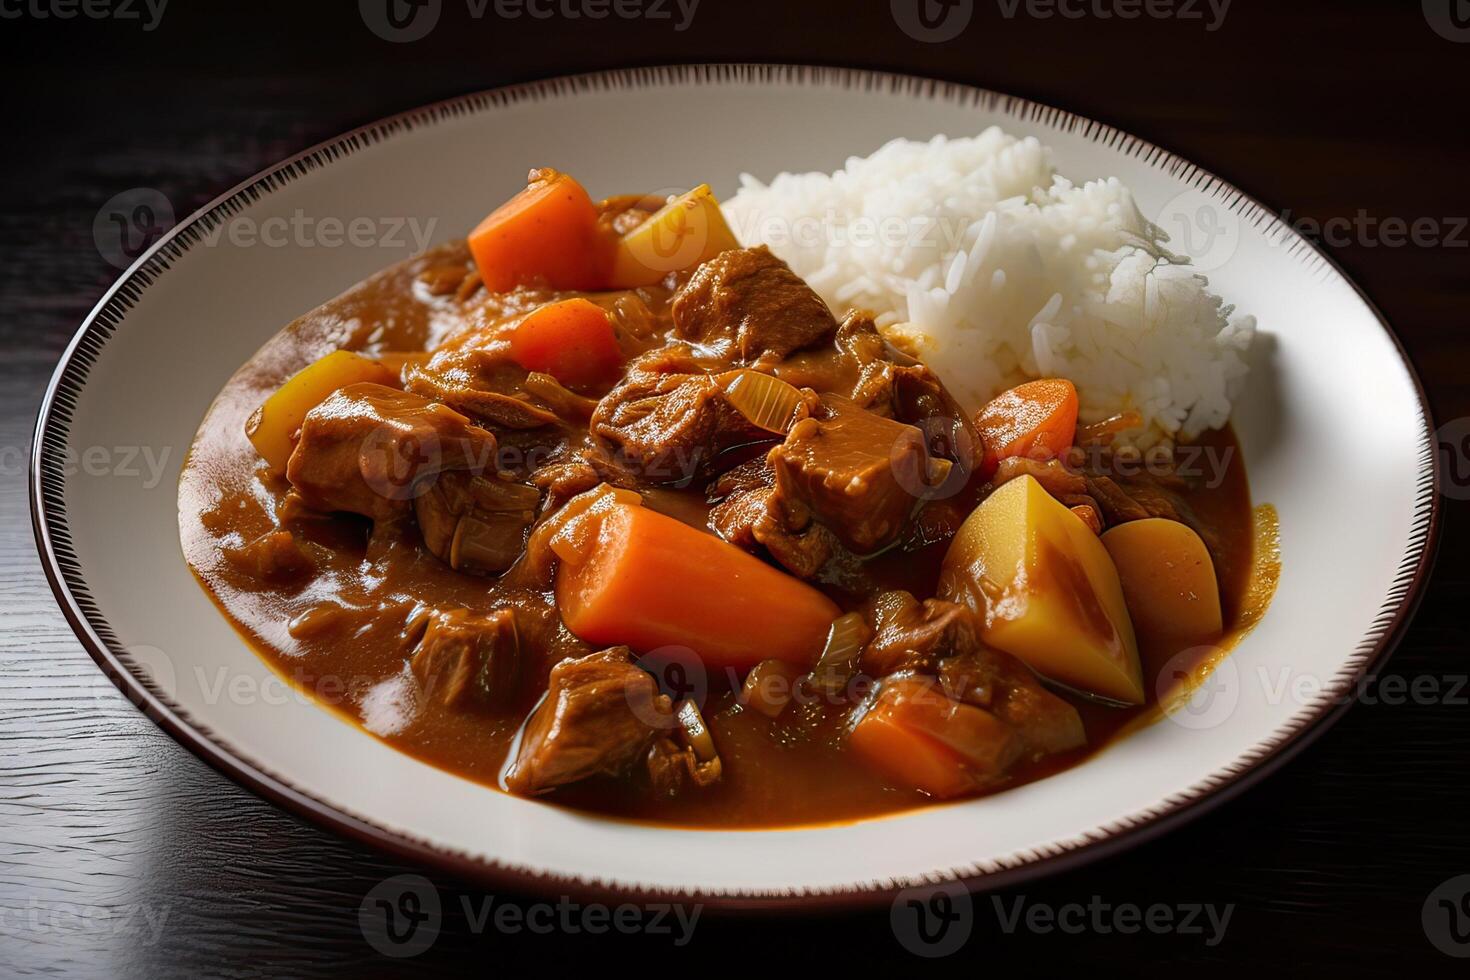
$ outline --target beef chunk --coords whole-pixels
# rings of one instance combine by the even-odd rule
[[[509,359],[508,344],[502,339],[481,339],[478,334],[470,334],[461,342],[440,348],[425,364],[411,363],[404,370],[405,386],[408,390],[445,404],[473,418],[507,429],[533,429],[558,423],[558,415],[532,397],[524,388],[528,373]]]
[[[1087,495],[1062,501],[1072,507],[1089,506],[1100,519],[1099,525],[1104,527],[1149,518],[1162,518],[1183,523],[1195,530],[1212,554],[1220,548],[1219,530],[1197,518],[1185,497],[1190,482],[1171,472],[1142,468],[1138,461],[1121,462],[1109,454],[1099,458],[1086,459],[1081,469],[1086,485]]]
[[[724,498],[710,510],[710,527],[724,539],[749,552],[763,546],[785,569],[802,578],[813,578],[832,554],[837,545],[836,539],[824,526],[810,522],[801,511],[806,527],[793,527],[789,522],[791,517],[775,484],[775,477],[766,459],[760,458],[738,466],[720,478],[713,487],[714,496]]]
[[[846,546],[861,555],[889,545],[899,536],[931,478],[932,462],[920,430],[866,411],[842,396],[824,395],[817,413],[794,424],[784,443],[771,452],[769,458],[787,508],[805,508]]]
[[[507,788],[520,795],[534,795],[596,775],[621,776],[646,755],[656,736],[673,728],[672,709],[668,696],[660,694],[652,675],[636,666],[627,647],[615,647],[578,659],[564,660],[551,670],[546,698],[527,722],[518,754],[505,777]]]
[[[315,562],[289,530],[277,529],[265,533],[241,547],[226,549],[225,554],[236,566],[257,578],[269,581],[282,582],[300,578],[315,570]]]
[[[926,366],[891,346],[880,333],[870,312],[855,310],[845,315],[830,345],[797,351],[772,371],[791,384],[844,395],[861,408],[915,425],[939,415],[962,426],[968,426],[966,414],[945,391],[937,377]]]
[[[694,749],[687,745],[682,745],[673,738],[661,737],[650,747],[646,759],[647,772],[654,795],[669,797],[676,796],[689,787],[703,788],[718,782],[722,775],[722,763],[718,757],[705,761],[700,761]]]
[[[463,470],[477,472],[494,464],[497,444],[493,435],[458,412],[418,395],[371,383],[359,383],[338,390],[307,414],[296,446],[287,464],[287,477],[306,507],[316,510],[352,512],[378,520],[404,516],[427,481],[446,471]]]
[[[895,591],[882,594],[868,604],[864,615],[874,632],[860,656],[859,669],[866,675],[877,678],[912,672],[938,675],[942,689],[948,697],[983,708],[1017,732],[1028,751],[1037,756],[1067,751],[1083,746],[1086,740],[1080,717],[1074,707],[1046,689],[1032,671],[1013,656],[986,646],[978,637],[972,612],[964,607],[934,598],[920,602],[907,592]]]
[[[520,387],[526,394],[533,397],[562,420],[570,425],[585,426],[596,408],[597,400],[570,390],[552,375],[539,372],[530,372]]]
[[[451,472],[443,474],[414,500],[415,513],[428,550],[456,570],[477,573],[497,573],[509,568],[523,552],[530,526],[534,521],[542,495],[536,487],[499,478],[480,476],[464,472]]]
[[[653,482],[684,485],[717,469],[721,454],[731,448],[772,436],[756,428],[728,403],[717,379],[701,371],[686,349],[674,348],[657,351],[635,362],[624,381],[601,400],[592,418],[591,431],[602,440],[619,464]]]
[[[793,352],[832,337],[838,325],[823,300],[783,262],[764,247],[727,251],[700,266],[674,299],[672,309],[676,333],[680,337],[714,349],[741,364],[774,364]]]
[[[1126,489],[1113,479],[1106,476],[1089,476],[1084,481],[1090,496],[1096,500],[1110,524],[1115,524],[1154,517],[1159,517],[1177,521],[1182,519],[1173,502],[1163,493],[1142,483],[1134,483]]]
[[[879,333],[870,314],[854,310],[844,318],[831,343],[807,348],[793,353],[780,363],[771,368],[771,372],[794,386],[841,394],[858,405],[886,416],[893,416],[890,404],[892,373],[896,365],[890,360],[887,344]]]
[[[967,608],[938,599],[919,601],[906,591],[884,592],[870,602],[865,610],[865,617],[874,633],[864,649],[858,665],[862,672],[874,678],[907,670],[935,671],[942,659],[976,644],[972,613]]]
[[[542,467],[532,474],[531,482],[545,493],[545,507],[548,513],[558,510],[570,499],[597,486],[603,479],[595,466],[585,459],[572,459]]]
[[[1011,480],[1024,475],[1030,475],[1053,497],[1069,506],[1081,502],[1080,498],[1088,495],[1089,483],[1084,476],[1057,459],[1037,460],[1022,456],[1001,459],[991,480],[992,486],[998,487]]]
[[[891,402],[893,378],[896,365],[889,359],[887,347],[871,315],[862,311],[851,311],[844,318],[835,337],[835,345],[841,357],[850,364],[856,378],[851,395],[852,400],[861,407],[875,410],[882,414],[891,414],[882,407]]]
[[[956,490],[978,470],[983,454],[982,439],[969,416],[927,366],[915,364],[895,368],[891,377],[890,401],[895,419],[918,427],[923,433],[931,456],[951,461],[955,466],[944,485]]]
[[[543,513],[549,514],[558,510],[574,497],[605,483],[615,487],[637,490],[642,484],[637,476],[596,447],[578,448],[556,462],[537,468],[529,477],[529,481],[544,492]]]
[[[514,612],[506,607],[484,617],[463,609],[433,612],[430,616],[423,634],[411,659],[411,668],[427,698],[455,709],[500,705],[513,701],[518,693],[521,674],[521,650]]]
[[[950,697],[984,708],[1015,729],[1030,752],[1037,756],[1069,751],[1085,745],[1086,736],[1080,716],[1073,706],[1046,689],[1030,669],[1014,657],[976,642],[967,650],[944,661],[938,670],[941,684]]]

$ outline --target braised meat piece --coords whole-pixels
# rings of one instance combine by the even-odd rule
[[[978,469],[983,453],[982,439],[969,416],[928,367],[918,363],[895,368],[892,374],[891,401],[895,419],[918,427],[923,433],[931,456],[951,461],[955,468],[946,478],[946,487],[956,487],[967,480]]]
[[[939,670],[941,685],[950,697],[985,708],[1016,731],[1030,752],[1038,756],[1070,751],[1086,744],[1086,736],[1080,716],[1072,705],[1046,689],[1030,669],[1011,655],[976,642],[969,649],[943,661]]]
[[[726,251],[701,265],[672,301],[672,313],[677,336],[712,349],[736,363],[766,365],[777,363],[790,353],[826,340],[834,334],[838,325],[823,300],[781,260],[764,247]]]
[[[542,495],[536,487],[492,476],[484,476],[458,471],[444,473],[413,501],[415,512],[425,545],[429,551],[456,570],[483,574],[500,572],[510,567],[522,553]]]
[[[843,318],[830,345],[809,348],[792,354],[771,371],[791,385],[844,395],[860,408],[928,429],[927,420],[939,418],[967,431],[968,441],[979,442],[964,410],[956,403],[930,369],[888,343],[878,329],[871,313],[854,309]]]
[[[478,335],[471,335],[462,342],[442,348],[425,363],[411,363],[404,370],[405,386],[408,390],[445,404],[473,418],[505,429],[531,429],[557,424],[557,413],[536,400],[525,390],[528,373],[510,360],[507,343],[500,339],[481,341]]]
[[[990,482],[996,488],[1025,474],[1031,476],[1053,497],[1069,506],[1088,495],[1089,483],[1087,478],[1058,459],[1039,460],[1021,456],[1001,459]]]
[[[1126,489],[1109,476],[1091,476],[1085,479],[1089,493],[1101,507],[1110,525],[1153,517],[1159,517],[1174,520],[1183,520],[1173,503],[1167,495],[1141,481],[1132,481]]]
[[[563,461],[539,468],[531,475],[531,482],[544,493],[545,506],[548,513],[558,510],[570,499],[599,485],[604,480],[597,468],[588,460],[578,458]]]
[[[1183,523],[1195,530],[1213,554],[1221,545],[1218,529],[1198,520],[1188,501],[1196,480],[1178,474],[1170,460],[1147,460],[1103,447],[1101,452],[1095,447],[1090,451],[1075,447],[1068,455],[1068,467],[1085,481],[1085,495],[1059,499],[1079,513],[1079,517],[1097,527],[1105,527],[1148,518],[1162,518]],[[1091,515],[1082,512],[1082,508],[1091,508]]]
[[[625,380],[602,399],[592,417],[591,431],[602,440],[619,464],[653,482],[684,485],[717,469],[720,455],[733,447],[774,437],[756,427],[730,405],[717,379],[699,369],[687,350],[677,347],[656,351],[634,363]]]
[[[942,600],[930,599],[921,602],[907,591],[889,591],[881,594],[868,604],[864,616],[874,633],[862,652],[858,667],[867,676],[880,677],[906,670],[936,671],[941,660],[977,645],[972,613],[965,607]]]
[[[269,581],[284,582],[301,578],[317,568],[312,558],[289,530],[277,529],[265,533],[241,547],[226,550],[225,554],[236,566],[257,578]]]
[[[671,738],[660,738],[651,747],[645,760],[650,784],[655,796],[673,797],[690,788],[704,788],[718,783],[723,773],[721,760],[717,759],[701,762],[692,748],[680,745]]]
[[[1031,669],[1010,655],[989,647],[979,640],[971,610],[936,598],[921,602],[906,591],[885,592],[869,603],[864,614],[873,632],[859,659],[859,670],[874,678],[913,673],[938,676],[942,690],[949,698],[983,708],[1013,729],[1030,752],[1038,756],[1067,751],[1083,746],[1086,740],[1080,716],[1072,705],[1046,689]]]
[[[564,660],[551,670],[546,698],[527,722],[518,753],[505,778],[507,789],[521,795],[538,795],[559,786],[598,775],[620,776],[646,755],[655,738],[673,727],[671,699],[659,693],[654,677],[636,665],[627,647],[615,647],[578,659]]]
[[[463,608],[432,613],[410,662],[411,668],[427,698],[454,709],[501,705],[513,702],[518,693],[521,674],[521,648],[513,609],[504,608],[488,615],[477,615]]]
[[[494,436],[455,410],[415,394],[369,382],[342,387],[306,414],[296,446],[288,462],[286,476],[306,507],[323,512],[340,511],[360,514],[380,521],[405,515],[427,481],[449,470],[481,471],[494,465],[497,444]]]
[[[711,493],[721,501],[710,510],[709,520],[711,528],[724,539],[749,552],[763,546],[783,567],[799,578],[815,577],[837,546],[836,538],[822,525],[811,522],[809,514],[801,507],[786,507],[766,458],[757,458],[734,468],[715,482]]]
[[[645,762],[651,788],[655,796],[668,797],[677,796],[697,771],[697,762],[690,748],[682,748],[672,738],[663,737],[656,740],[649,750]]]
[[[867,554],[890,544],[899,536],[934,474],[923,436],[917,428],[865,411],[841,396],[823,395],[816,415],[796,422],[784,442],[769,455],[779,489],[787,507],[804,507],[854,553]]]
[[[1101,534],[1104,528],[1102,507],[1091,493],[1094,482],[1060,459],[1037,460],[1026,457],[1008,457],[1000,461],[990,482],[992,487],[997,487],[1022,475],[1032,476],[1050,495],[1065,505],[1096,534]],[[1135,507],[1134,503],[1109,479],[1107,484],[1117,492],[1118,500],[1130,509]]]
[[[853,311],[845,316],[829,344],[813,346],[794,352],[770,369],[772,373],[794,386],[845,395],[859,406],[890,417],[894,414],[891,405],[893,372],[897,365],[890,359],[888,346],[879,333],[870,313]]]

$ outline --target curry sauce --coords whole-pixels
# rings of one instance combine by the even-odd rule
[[[288,478],[263,463],[245,433],[252,412],[294,372],[332,350],[361,351],[408,374],[435,352],[458,347],[472,365],[497,352],[503,325],[564,294],[530,290],[491,294],[479,285],[464,245],[456,242],[387,270],[294,322],[265,345],[226,385],[201,425],[178,491],[183,554],[204,588],[267,664],[289,682],[401,751],[457,775],[503,790],[511,749],[546,692],[548,672],[584,647],[562,624],[548,582],[455,567],[402,523],[302,506]],[[846,821],[924,806],[932,797],[886,778],[848,750],[854,700],[798,696],[774,719],[750,708],[740,695],[743,672],[651,656],[644,663],[665,693],[699,703],[723,767],[718,781],[672,794],[651,793],[642,778],[586,778],[558,786],[544,800],[610,816],[697,827],[757,828]],[[1239,445],[1229,427],[1208,433],[1173,457],[1213,461],[1195,478],[1170,482],[1169,492],[1193,525],[1208,532],[1226,629],[1213,648],[1226,649],[1260,614],[1274,581],[1264,540],[1271,521],[1254,516]],[[830,544],[806,581],[845,612],[889,590],[903,590],[922,600],[937,594],[941,564],[955,529],[988,489],[978,474],[925,502],[899,537],[871,554],[856,555],[841,542]],[[490,612],[503,605],[517,610],[525,655],[514,689],[492,703],[457,711],[433,699],[409,665],[426,616],[446,608]],[[1124,708],[1053,687],[1081,718],[1086,746],[1020,761],[986,793],[1038,779],[1079,763],[1121,733],[1158,716],[1158,705],[1199,674],[1179,670],[1178,651],[1139,638],[1148,703]],[[679,479],[630,475],[644,506],[704,532],[717,528],[720,476],[761,458],[779,441],[738,432]],[[670,308],[684,282],[673,281],[616,294],[582,294],[609,311],[631,360],[655,363],[670,342]],[[496,466],[521,481],[600,444],[584,419],[576,425],[488,424],[498,438]],[[796,386],[850,395],[864,384],[862,357],[798,337],[771,359],[770,372]],[[678,349],[698,370],[715,373],[739,364],[704,335]],[[582,391],[533,406],[563,419],[590,410],[600,391]],[[273,557],[274,540],[301,557],[305,570]],[[772,563],[774,551],[752,544],[755,553]],[[804,557],[782,558],[787,569]]]

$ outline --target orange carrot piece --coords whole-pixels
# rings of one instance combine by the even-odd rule
[[[529,371],[550,374],[563,384],[573,388],[592,386],[614,380],[620,372],[625,358],[615,336],[611,319],[604,309],[585,299],[574,298],[542,306],[525,317],[512,333],[510,343],[511,355],[518,364]]]
[[[561,560],[555,583],[557,605],[567,627],[584,641],[601,645],[625,644],[644,654],[670,645],[691,648],[708,670],[747,670],[769,657],[808,666],[823,647],[829,626],[840,611],[825,595],[717,537],[642,506],[620,503],[587,514],[598,523],[593,532],[572,527],[551,545]]]
[[[1066,379],[1042,379],[1022,384],[999,395],[981,410],[975,421],[986,450],[982,465],[985,475],[992,473],[1001,459],[1020,456],[1041,460],[1054,458],[1064,453],[1072,444],[1075,435],[1078,410],[1078,397],[1074,385]]]
[[[1010,728],[983,709],[955,701],[944,694],[935,679],[924,677],[897,677],[885,681],[873,703],[848,736],[853,749],[879,771],[899,785],[910,786],[936,798],[950,798],[983,788],[999,779],[1021,751],[1018,738]]]
[[[555,289],[594,290],[604,288],[610,267],[612,243],[598,229],[598,210],[583,187],[571,177],[549,170],[532,170],[527,187],[485,218],[468,236],[468,244],[486,289],[502,293],[523,284],[540,283]]]

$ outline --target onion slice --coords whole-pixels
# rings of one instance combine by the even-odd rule
[[[680,726],[679,730],[682,741],[692,750],[700,763],[707,763],[718,758],[718,753],[712,737],[697,705],[693,700],[685,699],[676,707],[676,717]]]
[[[1141,415],[1136,411],[1129,410],[1092,424],[1076,426],[1075,445],[1106,445],[1112,442],[1113,438],[1122,432],[1141,427],[1143,423]]]
[[[812,688],[827,695],[837,695],[843,692],[856,672],[858,660],[871,635],[871,631],[861,613],[851,612],[837,618],[831,626],[824,649],[810,675],[809,683]]]
[[[752,424],[767,431],[782,435],[787,434],[800,414],[804,403],[799,389],[771,375],[748,369],[738,369],[719,376],[718,380],[729,403]]]

